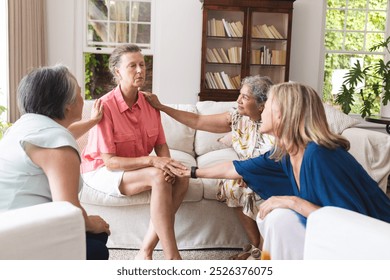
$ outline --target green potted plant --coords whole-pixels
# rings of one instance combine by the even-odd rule
[[[359,61],[359,59],[344,77],[345,79],[339,92],[336,99],[336,103],[340,105],[343,112],[347,114],[351,111],[351,107],[355,102],[355,97],[359,98],[361,102],[360,113],[363,118],[372,115],[373,105],[376,100],[380,99],[383,105],[387,105],[390,99],[390,61],[385,62],[382,58],[373,64],[363,68]],[[390,56],[389,46],[390,42],[390,36],[386,40],[375,45],[369,49],[371,52],[383,48],[384,48]]]

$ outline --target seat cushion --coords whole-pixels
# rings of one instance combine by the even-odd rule
[[[198,165],[200,168],[214,165],[220,163],[234,160],[238,159],[236,152],[231,148],[227,148],[218,150],[207,153],[197,158]],[[216,200],[216,196],[219,187],[220,179],[202,179],[203,182],[204,194],[203,193],[205,199]]]

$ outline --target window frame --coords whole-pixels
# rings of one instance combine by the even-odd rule
[[[367,50],[361,51],[355,51],[353,50],[349,51],[345,50],[345,41],[346,37],[345,33],[362,33],[366,34],[373,33],[383,33],[385,40],[390,34],[390,1],[387,0],[386,21],[384,31],[367,31],[367,20],[366,21],[364,30],[352,31],[346,29],[346,20],[344,23],[343,30],[329,29],[326,28],[327,15],[329,9],[327,0],[326,0],[324,4],[323,17],[323,26],[322,39],[323,43],[321,49],[321,64],[322,66],[320,75],[321,79],[319,80],[320,84],[321,99],[323,97],[325,82],[325,63],[327,54],[338,54],[342,55],[346,54],[355,55],[383,55],[385,60],[386,61],[390,60],[390,56],[385,50],[381,51],[371,52]],[[343,46],[344,50],[327,50],[325,44],[325,39],[327,31],[338,31],[343,32]],[[365,12],[366,20],[369,12],[376,11],[380,11],[376,9],[369,9],[369,5],[365,8]],[[366,48],[367,44],[366,45],[367,39],[364,35],[364,48]],[[360,114],[354,113],[350,113],[350,115],[358,115]],[[349,10],[363,10],[354,8],[355,9],[346,9]],[[347,0],[347,4],[350,0]],[[334,7],[330,9],[335,9]],[[369,0],[366,1],[369,2]]]
[[[107,54],[111,54],[112,52],[117,46],[126,43],[111,43],[107,42],[103,45],[112,45],[112,47],[94,47],[88,46],[88,40],[87,42],[88,34],[88,0],[84,0],[83,3],[83,54],[86,53]],[[133,2],[146,2],[151,3],[151,17],[150,26],[151,30],[150,37],[150,48],[145,48],[141,43],[136,45],[140,46],[144,55],[149,55],[153,56],[154,54],[155,45],[154,41],[155,35],[155,21],[156,23],[155,16],[155,0],[120,0],[123,1],[127,1],[131,4]],[[131,41],[127,43],[132,43]]]

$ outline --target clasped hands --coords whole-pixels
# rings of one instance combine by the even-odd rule
[[[167,157],[155,157],[153,160],[153,166],[163,171],[164,171],[164,173],[165,181],[169,183],[174,184],[176,179],[176,175],[180,177],[186,177],[181,174],[186,171],[188,171],[188,175],[189,173],[188,169],[186,166],[179,162],[171,158]]]

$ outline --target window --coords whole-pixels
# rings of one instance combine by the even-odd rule
[[[108,68],[108,61],[109,55],[116,46],[126,43],[135,43],[141,48],[144,55],[147,69],[146,83],[143,90],[152,91],[153,41],[153,6],[154,0],[85,0],[86,5],[85,7],[86,21],[84,41],[85,86],[85,95],[86,99],[97,98],[111,90],[115,85],[112,81],[112,77]]]
[[[357,60],[364,66],[369,65],[385,55],[384,49],[377,52],[370,52],[369,49],[374,45],[385,40],[387,29],[388,0],[327,0],[325,31],[325,56],[323,96],[324,101],[334,103],[335,97],[339,91],[345,75],[350,67],[354,65]],[[356,104],[352,109],[351,113],[359,114],[359,98],[356,98]],[[379,113],[380,101],[378,98],[374,113]]]

